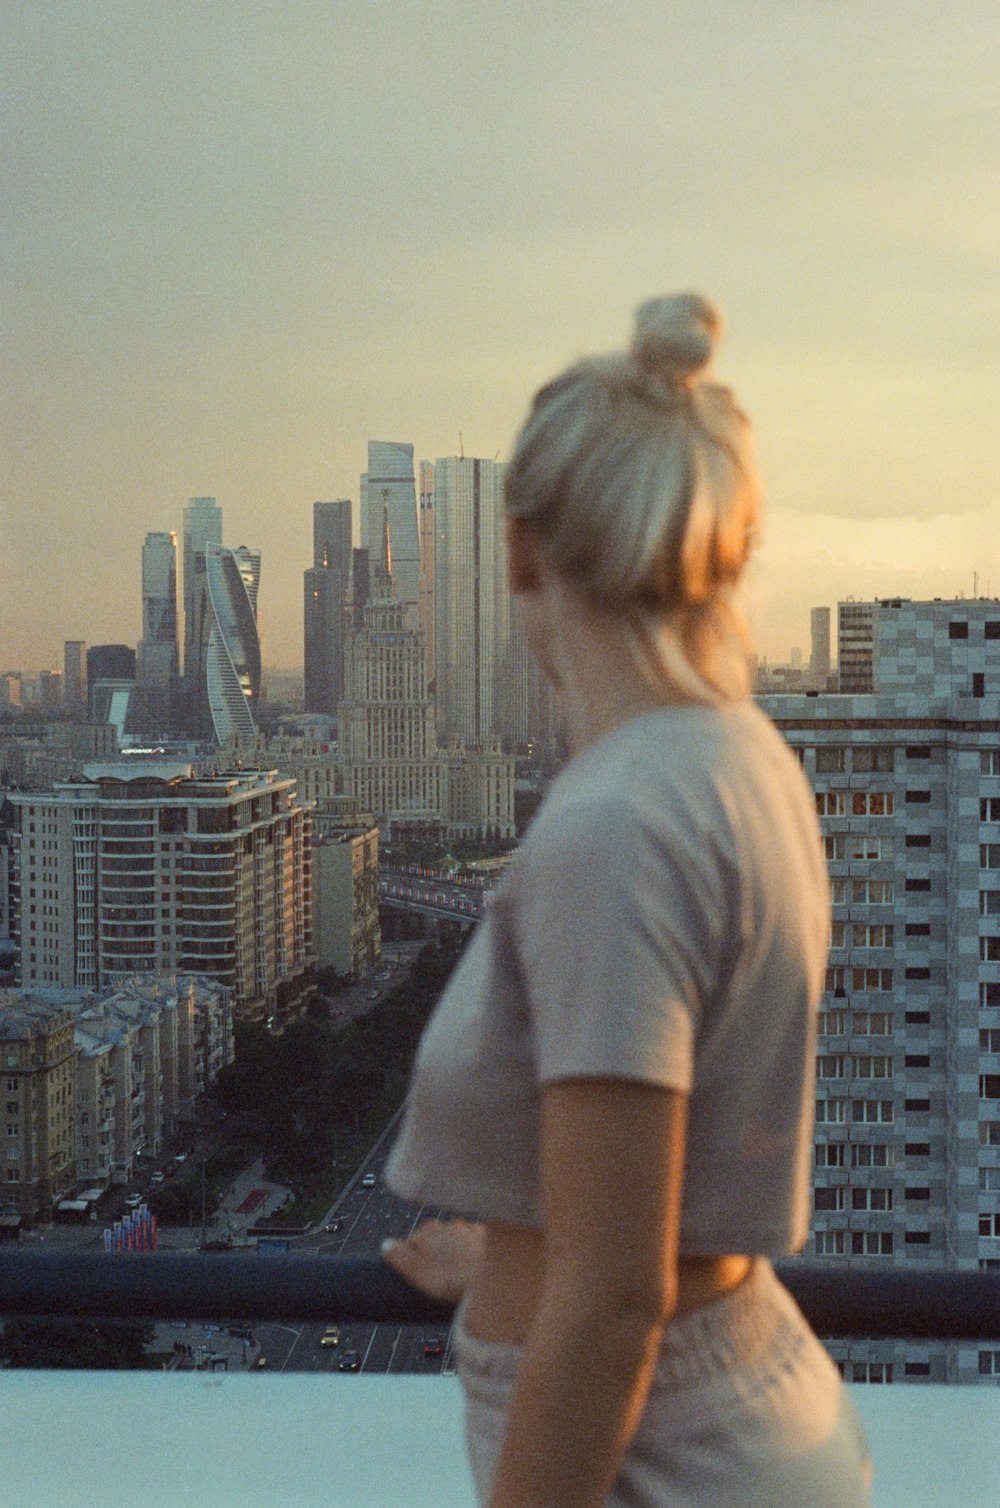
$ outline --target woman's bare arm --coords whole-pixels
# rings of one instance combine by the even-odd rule
[[[686,1096],[659,1087],[618,1080],[583,1080],[549,1085],[542,1091],[542,1166],[545,1270],[541,1295],[525,1346],[490,1508],[596,1508],[603,1503],[642,1413],[662,1332],[676,1305],[679,1225],[687,1110]]]

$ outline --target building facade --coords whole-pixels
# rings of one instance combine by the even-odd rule
[[[86,707],[86,646],[84,641],[65,641],[64,647],[63,700],[67,710],[82,712]]]
[[[351,529],[351,505],[349,500],[314,503],[314,554],[312,567],[304,573],[304,711],[336,715],[343,692],[346,618],[352,556]]]
[[[510,600],[503,529],[503,464],[487,460],[451,457],[434,462],[435,695],[439,738],[459,738],[469,747],[480,745],[498,729],[499,671],[504,664],[510,632]]]
[[[206,550],[208,545],[222,543],[222,511],[214,497],[192,497],[183,510],[183,525],[184,689],[186,718],[190,731],[198,733],[209,722],[205,702],[205,656],[207,649],[210,614],[206,573]]]
[[[887,1267],[939,1265],[968,1270],[1000,1270],[1000,601],[905,602],[896,599],[877,605],[871,616],[873,695],[770,696],[764,704],[800,757],[814,787],[831,877],[833,920],[817,1062],[814,1219],[809,1258]],[[831,1351],[854,1382],[986,1381],[1000,1376],[995,1352],[972,1344],[898,1341],[832,1342]]]
[[[137,677],[144,701],[144,720],[149,732],[167,732],[173,727],[179,686],[179,657],[177,595],[177,540],[174,532],[152,532],[147,534],[142,551],[142,614],[143,634],[137,656]]]
[[[420,594],[420,548],[413,445],[396,442],[368,441],[368,470],[361,478],[361,545],[369,550],[370,561],[381,561],[383,554],[383,521],[387,515],[391,540],[394,596],[407,610],[406,617],[407,625],[416,629]]]
[[[14,795],[18,836],[18,978],[23,987],[98,988],[138,972],[205,974],[232,989],[236,1012],[278,1025],[298,1009],[312,963],[310,813],[296,801],[294,782],[261,770],[195,780],[188,764],[150,761],[87,766],[84,781],[57,786],[52,792]]]
[[[260,576],[260,553],[241,545],[233,550],[212,542],[205,547],[205,575],[209,610],[202,626],[208,630],[203,663],[205,701],[210,721],[199,735],[211,737],[220,746],[239,734],[252,735],[256,730],[262,683],[261,649],[257,625],[257,604]]]
[[[331,966],[338,975],[360,980],[378,966],[381,951],[378,875],[378,828],[369,821],[360,823],[325,823],[322,832],[317,832],[313,852],[314,904],[314,927],[318,967]]]
[[[72,1190],[75,1177],[74,1140],[74,1049],[72,1013],[61,1006],[18,997],[12,990],[0,992],[0,1071],[3,1081],[4,1129],[0,1213],[14,1215],[27,1224],[50,1220],[55,1204]]]

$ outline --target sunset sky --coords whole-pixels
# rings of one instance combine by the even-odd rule
[[[506,454],[533,388],[577,355],[623,344],[635,304],[651,294],[694,286],[720,301],[730,327],[717,367],[754,417],[769,500],[764,543],[752,574],[748,603],[760,651],[773,660],[808,642],[808,607],[850,595],[947,595],[1000,592],[1000,9],[978,0],[623,0],[617,8],[584,0],[78,0],[0,0],[1,272],[4,426],[0,500],[0,669],[61,667],[63,640],[136,642],[140,634],[140,550],[147,530],[176,529],[189,495],[215,495],[223,508],[225,541],[262,550],[261,617],[267,664],[302,664],[302,572],[310,563],[312,502],[357,494],[368,437],[413,442],[418,457]]]

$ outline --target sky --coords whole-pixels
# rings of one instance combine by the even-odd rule
[[[808,608],[846,597],[1000,595],[1000,184],[1000,25],[990,0],[620,0],[616,8],[586,0],[101,0],[0,0],[0,384],[0,669],[61,667],[63,640],[135,643],[141,634],[140,551],[148,530],[177,530],[188,497],[214,494],[223,508],[224,542],[262,550],[260,613],[266,664],[302,664],[302,571],[310,565],[312,502],[357,494],[369,437],[413,442],[417,456],[507,455],[533,389],[579,355],[625,345],[634,306],[652,294],[697,287],[723,305],[729,330],[716,367],[753,417],[769,503],[745,601],[760,653],[774,661],[809,643]]]

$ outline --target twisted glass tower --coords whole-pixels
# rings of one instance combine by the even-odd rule
[[[222,745],[236,734],[252,736],[256,731],[257,709],[261,687],[261,654],[257,623],[257,601],[260,573],[260,553],[243,546],[231,549],[210,541],[205,548],[206,579],[210,616],[205,657],[206,692],[215,738]]]

